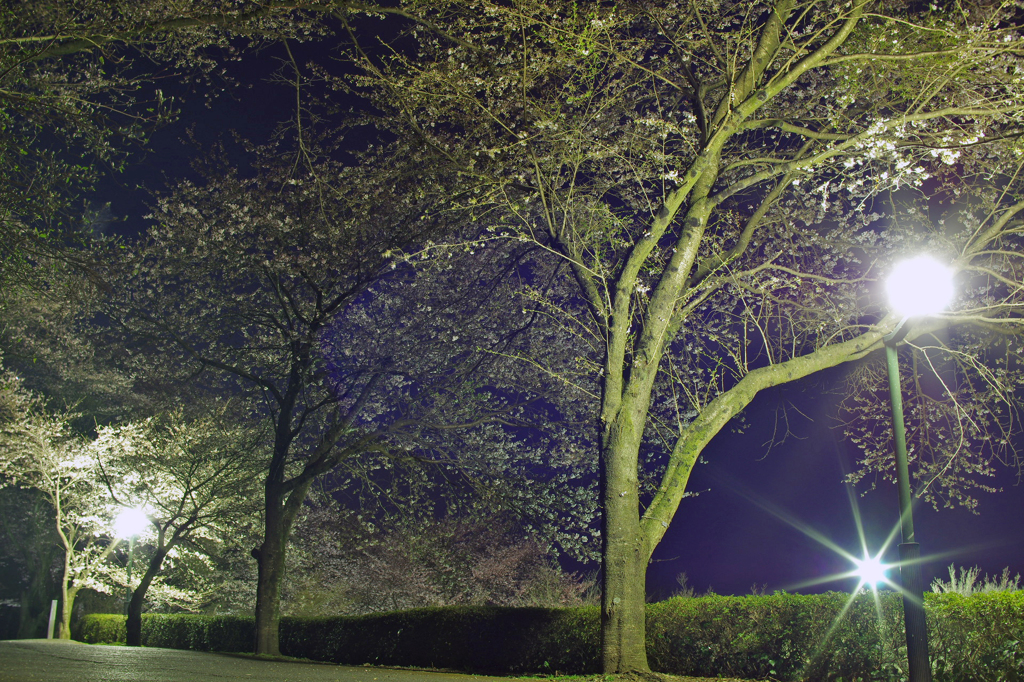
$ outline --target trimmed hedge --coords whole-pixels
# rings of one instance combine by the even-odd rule
[[[851,601],[849,594],[833,592],[819,595],[711,596],[693,599],[677,598],[649,606],[647,634],[649,660],[653,669],[687,675],[722,676],[792,680],[848,680],[860,678],[885,679],[887,627],[880,627],[873,595],[864,594]],[[885,595],[878,605],[884,614],[898,607],[902,619],[902,605],[896,595]],[[891,620],[883,617],[882,624]]]
[[[647,649],[653,670],[679,675],[718,676],[787,680],[900,680],[906,678],[902,602],[897,593],[864,594],[852,599],[845,592],[818,595],[712,596],[697,598],[676,598],[648,606]],[[313,619],[282,618],[280,630],[281,651],[285,655],[352,665],[370,664],[453,669],[471,672],[588,674],[599,671],[599,610],[595,607],[557,609],[484,607],[445,607],[360,616]],[[931,655],[935,682],[997,681],[1024,682],[1024,592],[979,594],[967,598],[956,594],[926,594]],[[252,617],[143,615],[143,643],[148,646],[227,651],[250,651],[255,637]],[[124,641],[124,616],[93,615],[84,617],[75,638],[91,643]]]
[[[988,592],[965,597],[955,593],[942,594],[928,600],[929,636],[930,653],[936,680],[954,682],[972,682],[976,680],[988,680],[1014,682],[1024,681],[1024,591],[1012,592]]]
[[[149,615],[143,614],[142,644],[148,646],[205,651],[246,652],[252,651],[255,638],[255,624],[253,618],[237,616],[198,616],[185,614],[163,615]]]
[[[352,665],[369,664],[455,669],[478,672],[596,672],[599,653],[598,608],[564,609],[487,607],[415,608],[409,611],[353,617],[341,617],[301,620],[286,617],[281,624],[281,650],[283,654]]]
[[[126,639],[126,616],[114,614],[88,614],[79,619],[72,627],[72,639],[90,643],[124,643]],[[144,620],[144,633],[147,624],[146,621],[152,618],[148,614],[143,616]]]

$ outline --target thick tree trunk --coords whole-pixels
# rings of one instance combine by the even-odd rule
[[[272,523],[268,515],[263,543],[254,553],[258,563],[258,578],[255,616],[256,620],[256,632],[255,653],[279,656],[280,587],[284,574],[285,548],[279,523]]]
[[[159,571],[170,547],[166,547],[156,552],[149,563],[146,571],[140,581],[139,585],[133,592],[129,605],[126,626],[126,646],[141,646],[141,632],[142,626],[141,616],[146,593],[153,580]]]
[[[258,563],[258,580],[257,584],[255,650],[257,654],[279,656],[280,589],[285,573],[286,548],[293,521],[309,488],[310,481],[296,487],[286,494],[276,486],[267,485],[264,542],[252,552]]]
[[[637,468],[638,437],[628,423],[612,424],[604,439],[602,458],[601,494],[603,511],[602,524],[602,562],[603,570],[601,624],[602,642],[602,670],[606,673],[649,672],[645,638],[646,570],[648,560],[640,526]]]
[[[636,505],[624,504],[618,510],[605,503],[605,544],[603,567],[601,626],[602,640],[602,668],[604,673],[648,672],[649,668],[646,653],[645,630],[646,578],[647,559],[641,548],[639,523],[635,512],[628,508]],[[613,524],[618,527],[614,531],[609,528]]]

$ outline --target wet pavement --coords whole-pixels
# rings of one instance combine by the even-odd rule
[[[208,680],[221,682],[509,682],[504,678],[436,672],[341,666],[317,663],[264,661],[230,655],[148,647],[99,646],[59,640],[0,640],[0,682],[200,682]]]

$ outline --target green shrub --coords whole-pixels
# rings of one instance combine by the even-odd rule
[[[248,652],[253,650],[255,639],[255,627],[253,618],[236,616],[206,616],[186,614],[147,614],[143,616],[142,641],[143,645],[148,646],[206,651],[239,652]]]
[[[931,591],[938,593],[956,593],[967,596],[980,592],[1008,592],[1021,590],[1019,573],[1011,578],[1009,567],[1005,567],[1001,575],[997,576],[990,576],[986,574],[979,583],[979,567],[968,568],[961,566],[959,570],[959,578],[954,564],[950,564],[948,571],[950,578],[948,582],[936,577],[931,584]]]
[[[146,646],[205,651],[245,652],[253,650],[255,628],[252,617],[224,616],[208,616],[185,614],[142,614],[142,644]],[[113,614],[91,614],[83,617],[78,624],[78,629],[72,633],[73,638],[88,643],[124,643],[126,639],[125,616]]]
[[[77,622],[76,626],[72,631],[72,639],[92,644],[103,644],[124,643],[126,639],[126,616],[117,614],[91,614],[83,617]]]
[[[677,597],[648,607],[647,648],[653,670],[677,675],[716,676],[803,681],[875,680],[896,682],[907,677],[902,601],[898,593],[887,592],[876,597],[868,592],[851,599],[848,594]],[[283,618],[280,636],[282,654],[349,665],[373,664],[455,669],[473,672],[590,674],[599,671],[599,612],[596,606],[561,609],[492,607],[442,607],[361,616],[308,619]],[[986,592],[967,597],[957,594],[925,594],[934,682],[966,682],[970,680],[1024,682],[1024,592]],[[252,617],[146,614],[143,618],[144,645],[212,651],[251,651],[255,635]],[[93,643],[124,641],[124,616],[94,614],[83,618],[74,638]]]
[[[361,616],[308,619],[284,618],[281,627],[282,654],[346,664],[372,664],[443,668],[485,672],[525,672],[529,671],[596,672],[598,656],[598,611],[595,606],[563,609],[490,607],[442,607]]]
[[[929,646],[936,682],[957,682],[982,679],[1003,682],[1024,681],[1024,592],[988,592],[974,593],[968,597],[953,593],[926,595],[929,623]]]
[[[848,679],[876,672],[883,667],[881,633],[877,624],[875,604],[871,595],[860,595],[852,601],[847,593],[830,593],[819,595],[793,595],[783,594],[736,597],[712,595],[687,599],[675,598],[650,606],[648,610],[648,656],[653,669],[674,674],[757,678],[833,680]]]

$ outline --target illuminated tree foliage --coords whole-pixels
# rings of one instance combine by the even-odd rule
[[[56,533],[63,558],[60,574],[60,604],[58,638],[70,639],[70,620],[75,600],[79,592],[86,587],[104,591],[104,585],[97,580],[98,569],[119,544],[110,537],[109,530],[114,508],[99,482],[96,462],[88,449],[88,442],[76,434],[69,425],[69,415],[51,413],[44,409],[39,398],[21,388],[18,378],[5,373],[0,378],[0,392],[6,413],[0,423],[0,484],[36,490],[47,500],[49,523]]]
[[[114,293],[107,315],[124,331],[121,362],[162,385],[240,397],[245,419],[267,427],[269,454],[263,475],[264,537],[253,553],[259,567],[257,594],[257,651],[278,652],[279,597],[289,531],[314,481],[328,474],[340,489],[335,494],[373,516],[409,512],[429,515],[438,505],[438,484],[491,501],[495,508],[537,509],[536,525],[559,530],[558,542],[568,551],[586,551],[589,494],[579,450],[549,450],[552,433],[523,448],[515,431],[536,423],[545,407],[536,388],[542,382],[508,359],[549,340],[528,335],[529,310],[509,318],[508,305],[515,302],[504,279],[516,273],[544,283],[544,272],[530,270],[530,247],[472,250],[458,265],[433,262],[430,277],[395,262],[392,255],[453,229],[444,219],[423,220],[418,179],[399,170],[383,149],[369,149],[358,166],[337,162],[307,137],[292,147],[284,138],[252,151],[254,173],[247,177],[229,164],[213,163],[202,183],[182,182],[155,206],[149,238],[127,250],[111,278]],[[459,510],[459,497],[454,494],[438,512]]]
[[[915,477],[925,488],[955,497],[984,469],[975,463],[1006,444],[1010,400],[1021,370],[1020,134],[1023,111],[1019,9],[1011,4],[878,2],[818,3],[800,1],[582,4],[538,0],[445,2],[425,0],[406,4],[448,31],[447,37],[412,26],[409,47],[379,59],[352,51],[362,75],[349,82],[381,111],[380,125],[413,149],[409,167],[425,178],[458,178],[458,187],[431,209],[438,214],[466,213],[511,239],[537,245],[565,265],[576,294],[537,304],[593,348],[565,372],[587,369],[598,388],[591,415],[599,440],[603,521],[602,664],[606,672],[644,671],[644,576],[648,562],[686,493],[688,477],[707,443],[760,392],[846,362],[880,362],[881,339],[899,321],[887,311],[878,283],[896,259],[924,248],[955,266],[960,294],[952,312],[936,320],[913,321],[907,342],[925,350],[905,357],[920,373],[947,372],[946,386],[932,386],[919,421]],[[970,192],[969,217],[943,223],[937,201]],[[865,468],[886,470],[874,444],[866,449]],[[972,447],[994,429],[1001,435],[982,450]],[[939,424],[939,400],[958,418]],[[896,205],[917,202],[917,221]],[[929,442],[942,428],[951,447]],[[967,418],[979,403],[993,414]]]
[[[141,540],[144,545],[136,550],[149,556],[145,568],[133,588],[128,610],[126,643],[131,646],[141,646],[141,616],[148,589],[161,572],[167,558],[175,559],[183,551],[209,555],[216,552],[225,537],[258,513],[258,478],[265,466],[259,451],[263,444],[257,434],[226,425],[234,421],[227,410],[221,409],[194,420],[186,420],[179,412],[140,422],[101,428],[89,447],[99,466],[99,482],[107,488],[112,501],[122,507],[142,509],[152,526]]]
[[[32,280],[37,258],[55,253],[55,247],[73,237],[80,239],[80,200],[103,174],[123,171],[129,150],[143,148],[154,129],[175,120],[181,100],[199,90],[209,99],[230,84],[228,69],[241,55],[282,39],[301,42],[325,36],[321,18],[335,11],[348,15],[364,12],[367,7],[339,1],[293,0],[199,0],[184,3],[167,0],[20,0],[0,8],[0,266],[0,281]],[[88,269],[82,254],[61,251],[62,257]]]

